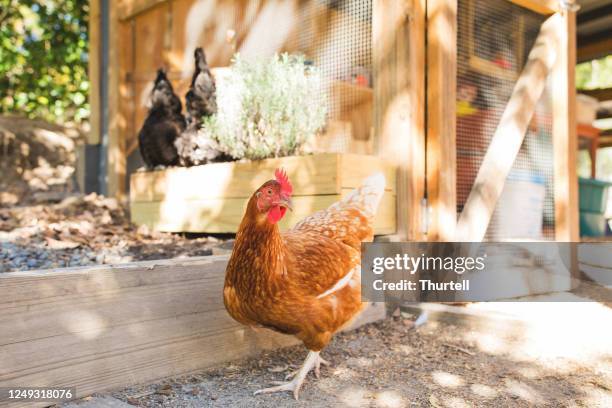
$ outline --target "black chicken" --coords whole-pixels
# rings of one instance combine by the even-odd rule
[[[147,167],[152,168],[162,165],[166,166],[177,165],[180,161],[175,145],[175,141],[185,129],[186,124],[182,111],[182,105],[164,71],[159,69],[150,98],[151,104],[148,115],[139,134],[139,146],[142,157]]]
[[[216,91],[215,81],[206,60],[205,54],[202,48],[198,47],[194,52],[195,68],[190,87],[185,96],[187,113],[187,128],[177,140],[175,144],[178,150],[181,165],[188,166],[203,164],[221,159],[222,155],[219,150],[217,143],[201,129],[204,118],[217,114]]]
[[[217,112],[216,93],[216,88],[214,79],[207,63],[204,51],[200,46],[194,51],[195,68],[190,88],[185,97],[187,113],[187,120],[189,125],[200,125],[203,117],[211,116]]]

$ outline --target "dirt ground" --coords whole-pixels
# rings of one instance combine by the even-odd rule
[[[145,407],[444,407],[612,407],[612,345],[605,346],[589,359],[572,353],[554,355],[530,352],[525,346],[525,334],[517,334],[512,330],[500,332],[475,325],[457,325],[431,321],[415,330],[412,326],[414,316],[404,315],[391,318],[337,336],[322,354],[333,366],[322,368],[322,377],[317,381],[311,373],[303,387],[298,402],[288,393],[253,396],[254,391],[281,379],[301,363],[306,353],[306,349],[297,346],[263,354],[258,357],[234,362],[225,366],[113,393],[114,397],[133,405]]]
[[[129,222],[129,218],[125,208],[116,201],[93,193],[89,195],[71,195],[56,203],[25,205],[0,208],[0,273],[21,270],[37,269],[119,263],[146,260],[166,259],[227,253],[231,250],[232,241],[213,237],[197,237],[150,231],[146,228],[139,228]]]

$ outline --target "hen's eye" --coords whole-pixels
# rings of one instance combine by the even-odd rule
[[[270,189],[268,189],[267,192],[268,195],[272,195],[272,190]]]

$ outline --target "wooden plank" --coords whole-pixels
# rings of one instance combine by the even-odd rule
[[[601,102],[604,101],[608,101],[612,100],[612,88],[600,88],[596,89],[583,89],[579,90],[579,93],[588,95],[593,97],[597,99]],[[612,46],[611,49],[612,51]]]
[[[490,220],[507,178],[522,144],[537,103],[543,93],[547,77],[551,72],[556,59],[561,34],[563,30],[560,15],[556,14],[548,18],[544,23],[533,47],[529,54],[527,62],[516,84],[486,153],[471,191],[459,219],[456,238],[457,241],[478,242],[484,239]]]
[[[87,135],[87,144],[96,144],[100,143],[101,135],[101,96],[100,89],[101,67],[101,35],[100,31],[101,25],[100,0],[93,0],[89,2],[90,7],[89,16],[89,42],[88,65],[88,73],[90,85],[89,93],[90,115],[89,121],[90,125],[90,130]]]
[[[266,181],[273,178],[275,169],[281,167],[285,169],[292,183],[295,196],[307,195],[340,194],[342,188],[357,188],[367,176],[382,170],[386,177],[388,191],[395,192],[395,173],[392,166],[379,158],[372,156],[329,153],[324,153],[306,156],[295,156],[257,161],[216,163],[188,168],[171,168],[160,171],[134,173],[131,177],[131,202],[173,200],[171,201],[219,198],[227,198],[248,197]]]
[[[257,353],[261,350],[297,344],[297,339],[264,330],[255,331],[232,320],[223,309],[222,290],[227,256],[143,262],[115,266],[105,265],[91,267],[19,272],[0,274],[0,387],[19,386],[76,387],[78,398],[95,393],[158,380],[162,378],[191,372]],[[367,310],[352,327],[384,317],[384,304]],[[46,404],[13,404],[11,406],[42,406]]]
[[[427,192],[429,204],[432,212],[428,232],[428,240],[437,241],[453,241],[456,223],[456,95],[457,55],[457,0],[429,0],[427,8],[427,37],[428,41],[427,54],[427,106]]]
[[[575,12],[565,11],[560,17],[560,39],[557,60],[552,72],[553,84],[552,88],[553,112],[553,135],[554,167],[555,237],[557,241],[577,242],[579,238],[578,183],[576,168],[578,144],[577,138],[575,73],[576,55],[576,17]]]
[[[585,44],[578,44],[577,58],[577,62],[584,62],[603,57],[610,54],[612,51],[612,38],[605,38],[607,39],[602,39],[596,42]]]
[[[559,10],[559,0],[507,0],[513,3],[536,12],[540,14],[549,15],[553,14]]]
[[[118,19],[118,3],[110,1],[109,4],[109,39],[108,62],[108,140],[106,186],[106,194],[117,198],[121,200],[125,198],[126,186],[126,167],[125,140],[121,137],[126,125],[125,118],[120,109],[121,104],[120,53],[121,41],[119,20]]]
[[[120,102],[119,111],[121,115],[120,138],[122,142],[125,157],[128,157],[131,152],[128,147],[135,144],[138,145],[138,139],[137,135],[142,122],[136,124],[136,112],[135,83],[130,79],[133,75],[135,67],[135,48],[139,47],[135,41],[135,25],[133,20],[123,22],[119,23],[119,27],[122,44],[119,51],[119,91],[120,95],[119,104]]]
[[[141,202],[132,202],[130,207],[133,224],[146,225],[155,230],[169,232],[235,233],[243,216],[248,198],[217,198],[215,199]],[[293,198],[294,211],[287,213],[279,225],[284,230],[294,225],[310,214],[328,207],[352,190],[347,188],[342,195],[297,196]],[[395,196],[388,191],[384,196],[374,223],[375,234],[380,235],[392,234],[396,232],[396,209]]]
[[[162,4],[134,18],[134,43],[136,44],[134,61],[135,63],[133,73],[135,79],[142,79],[145,77],[151,83],[155,78],[157,69],[162,68],[168,68],[165,58],[165,52],[167,49],[165,42],[166,36],[171,34],[167,22],[167,17],[170,12],[169,4]]]
[[[378,155],[397,167],[397,238],[401,240],[421,240],[421,209],[420,202],[424,194],[425,164],[424,108],[425,24],[425,0],[404,0],[391,2],[375,0],[372,5],[373,9],[372,26],[373,41],[374,115],[375,142]]]
[[[168,2],[168,0],[123,0],[118,2],[119,4],[118,9],[118,16],[120,20],[126,20],[137,16],[138,14],[143,13],[153,7],[159,4]]]
[[[342,190],[347,189],[353,189],[359,187],[366,178],[377,172],[381,172],[385,175],[386,183],[385,190],[395,194],[397,186],[395,166],[386,160],[379,157],[368,155],[344,154],[340,154],[337,156],[339,163],[339,185]]]

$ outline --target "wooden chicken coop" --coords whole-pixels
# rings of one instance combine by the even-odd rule
[[[92,22],[93,62],[91,76],[105,79],[94,83],[93,96],[92,144],[104,140],[108,192],[126,197],[129,189],[134,220],[162,230],[184,230],[189,220],[165,218],[163,208],[188,208],[191,203],[159,189],[160,172],[140,173],[130,177],[141,164],[136,136],[146,114],[146,103],[156,69],[166,67],[178,95],[183,95],[189,85],[194,47],[203,45],[212,68],[227,67],[234,53],[250,56],[268,56],[278,52],[300,53],[323,73],[327,86],[320,101],[328,106],[326,129],[316,140],[316,151],[341,157],[369,157],[361,170],[391,169],[388,211],[377,233],[409,240],[497,240],[521,238],[570,241],[578,239],[577,206],[574,69],[575,61],[575,13],[570,3],[553,0],[352,0],[332,1],[127,0],[116,2],[92,2],[93,15],[109,23],[107,32]],[[220,195],[216,207],[201,207],[209,197],[195,197],[203,214],[219,214],[219,219],[195,222],[200,232],[230,232],[236,227],[226,223],[227,218],[241,212],[233,208],[225,215],[225,200],[237,198]],[[187,175],[191,169],[170,169],[166,176],[179,177],[182,184],[207,183]],[[327,193],[313,193],[305,210],[315,210],[329,202]],[[305,179],[346,177],[335,173],[310,173]],[[109,70],[101,73],[94,58],[108,58]],[[310,167],[296,163],[294,176]],[[339,195],[344,185],[331,192]]]

